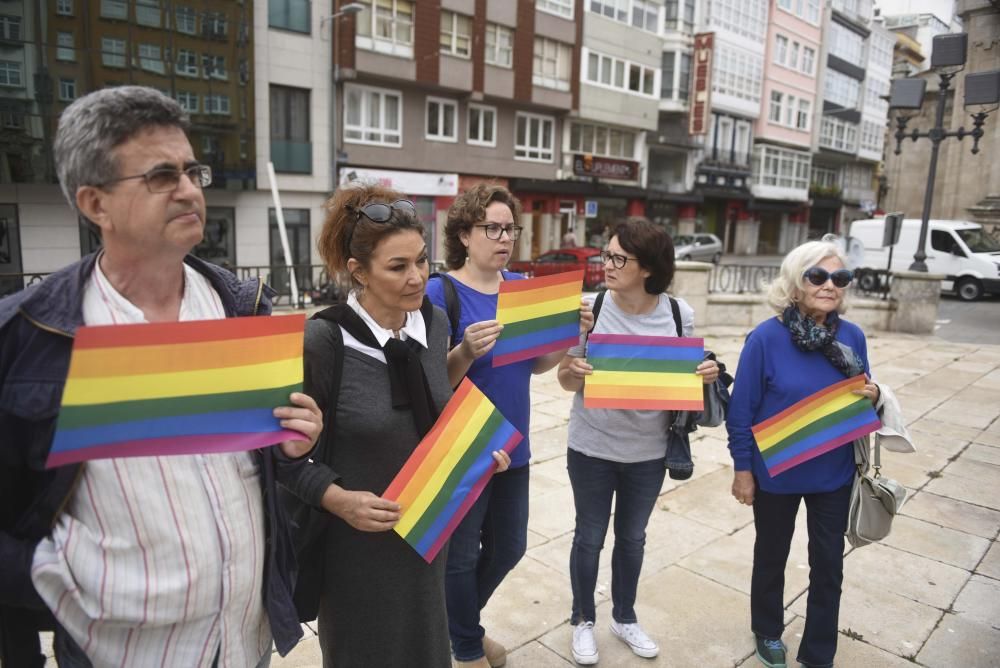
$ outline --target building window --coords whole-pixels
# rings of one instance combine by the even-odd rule
[[[228,95],[216,94],[210,94],[205,96],[205,114],[230,115],[230,99]]]
[[[787,37],[780,34],[776,34],[775,39],[774,62],[783,65],[785,64],[787,59],[788,45],[789,41]]]
[[[821,167],[813,167],[811,175],[812,185],[819,188],[830,190],[840,187],[840,179],[838,170]]]
[[[471,41],[472,21],[471,17],[449,11],[442,11],[440,21],[440,49],[441,53],[467,58],[471,56]]]
[[[816,52],[814,48],[806,46],[803,46],[801,65],[800,71],[811,76],[814,74],[815,60],[815,56]]]
[[[398,91],[355,85],[345,85],[344,97],[346,110],[345,115],[344,136],[346,142],[399,147],[402,143],[402,94]]]
[[[312,160],[310,134],[310,90],[274,85],[270,85],[270,155],[276,171],[308,174],[312,173]]]
[[[268,8],[268,27],[304,33],[311,34],[311,0],[267,0]]]
[[[797,129],[809,132],[811,124],[811,100],[799,99],[795,127]]]
[[[436,141],[457,142],[457,103],[447,99],[427,97],[426,114],[425,139]]]
[[[211,78],[226,81],[228,77],[225,60],[225,56],[208,54],[202,54],[202,65],[204,78]]]
[[[226,14],[219,12],[206,12],[203,17],[202,25],[205,36],[208,37],[224,39],[228,31],[228,24]]]
[[[127,20],[128,16],[128,4],[126,0],[101,0],[100,5],[100,16],[103,18]]]
[[[374,13],[372,9],[372,0],[366,0],[359,3],[365,7],[356,17],[356,45],[361,48],[383,52],[412,59],[414,3],[408,0],[377,0]]]
[[[865,67],[864,54],[864,38],[857,33],[836,22],[831,22],[829,32],[830,42],[829,53],[859,67]]]
[[[808,190],[811,164],[811,157],[809,153],[794,151],[763,145],[758,145],[758,151],[754,161],[754,181],[762,185],[803,190]]]
[[[21,41],[22,25],[22,17],[13,15],[0,15],[0,39],[11,41]]]
[[[467,143],[475,145],[496,147],[496,108],[477,104],[469,104],[467,122],[468,130]]]
[[[309,267],[312,244],[312,235],[310,225],[310,209],[292,209],[282,207],[282,214],[286,231],[285,235],[293,266],[297,268],[296,277],[299,286],[308,285],[308,277],[311,272]],[[290,295],[290,272],[285,263],[284,247],[275,209],[269,208],[269,242],[270,264],[273,268],[268,283],[281,295]]]
[[[819,18],[820,0],[777,0],[778,7],[807,21],[815,25],[819,25]]]
[[[190,114],[195,114],[199,113],[199,98],[197,94],[184,91],[178,91],[175,96],[175,98],[182,108],[185,111]]]
[[[882,152],[884,142],[885,130],[882,124],[865,119],[862,123],[861,130],[860,149],[871,152],[880,153]]]
[[[102,38],[102,62],[104,66],[111,67],[122,68],[126,67],[126,40],[110,38]]]
[[[632,0],[632,18],[631,22],[632,26],[644,30],[655,33],[659,33],[659,6],[646,0]]]
[[[811,101],[773,89],[770,94],[770,106],[768,112],[768,118],[769,122],[800,130],[809,130],[810,120]]]
[[[633,160],[635,151],[635,133],[601,125],[573,122],[570,127],[570,151],[577,153],[587,153],[599,156]]]
[[[56,59],[61,61],[72,62],[76,61],[75,52],[75,42],[73,33],[67,32],[57,32],[57,39]]]
[[[694,25],[695,4],[695,0],[666,0],[665,5],[665,26],[666,30],[675,30],[679,32],[692,33]]]
[[[628,0],[591,0],[589,4],[590,11],[607,17],[620,22],[628,23]]]
[[[64,16],[73,16],[74,13],[73,0],[57,0],[56,5],[56,14]]]
[[[838,105],[842,108],[853,109],[858,107],[861,83],[855,79],[835,70],[827,69],[825,76],[825,86],[824,95],[825,99]]]
[[[194,9],[190,7],[178,6],[175,11],[175,26],[177,31],[184,34],[192,35],[196,33],[196,14]]]
[[[689,91],[691,76],[691,68],[692,56],[688,53],[681,53],[680,62],[679,82],[678,85],[679,99],[683,101],[687,101],[689,97]]]
[[[553,143],[554,129],[554,117],[518,112],[515,121],[515,159],[543,162],[552,162],[554,155]]]
[[[769,0],[712,0],[709,23],[756,42],[763,42],[767,33],[767,15]]]
[[[161,49],[159,45],[149,44],[140,44],[138,48],[139,62],[141,69],[160,74],[165,74],[165,66],[164,62],[161,58]]]
[[[866,79],[865,86],[865,97],[864,104],[867,111],[880,116],[885,116],[888,112],[888,102],[884,97],[888,95],[890,85],[888,79],[881,79],[870,76]]]
[[[159,0],[136,0],[136,22],[140,25],[154,27],[160,27],[161,23],[161,13]]]
[[[198,77],[198,61],[196,52],[186,49],[179,49],[176,64],[175,73],[181,76],[194,77]]]
[[[536,8],[568,19],[572,19],[574,14],[574,0],[536,0]]]
[[[760,104],[760,93],[762,77],[762,56],[721,42],[717,44],[713,66],[712,89],[714,93],[724,94],[756,104]]]
[[[583,74],[584,81],[600,86],[608,87],[649,96],[655,96],[656,85],[655,80],[659,73],[656,69],[609,56],[585,49],[583,58],[586,64],[586,68]]]
[[[772,90],[770,94],[770,105],[768,115],[768,120],[773,123],[780,123],[782,115],[784,94],[780,91]]]
[[[674,99],[674,84],[676,52],[666,51],[662,53],[661,66],[661,99]]]
[[[570,45],[543,37],[535,37],[534,44],[533,84],[564,91],[568,91],[570,87],[570,82],[572,59],[572,49]]]
[[[823,118],[820,126],[819,145],[823,147],[848,153],[855,153],[857,149],[857,125],[843,120],[827,116]]]
[[[511,29],[492,23],[486,25],[485,43],[485,63],[507,68],[512,67],[513,34]]]
[[[76,83],[74,79],[60,78],[59,81],[59,100],[61,101],[68,102],[76,99]]]

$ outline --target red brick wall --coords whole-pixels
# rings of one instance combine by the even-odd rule
[[[517,26],[515,31],[513,60],[514,70],[514,99],[520,102],[530,102],[532,95],[532,77],[533,63],[535,4],[534,0],[517,0]]]
[[[414,4],[414,55],[416,62],[416,77],[418,82],[435,84],[439,83],[440,59],[439,53],[441,0],[422,0]]]
[[[484,90],[485,64],[484,56],[487,0],[476,0],[473,21],[472,50],[473,72],[473,91],[481,92]]]

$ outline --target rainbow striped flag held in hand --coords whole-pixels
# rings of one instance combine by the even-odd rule
[[[703,338],[690,338],[605,334],[592,333],[588,338],[587,360],[594,368],[593,374],[587,377],[584,386],[584,407],[589,408],[656,410],[679,410],[702,411],[704,406],[702,378],[694,372],[705,356]]]
[[[251,317],[183,322],[81,327],[76,333],[53,444],[46,464],[48,468],[97,459],[123,457],[218,453],[250,450],[289,440],[306,440],[301,433],[283,429],[272,413],[275,407],[289,405],[289,393],[302,390],[304,315]]]
[[[479,496],[497,467],[491,453],[502,449],[509,453],[519,444],[523,437],[499,412],[474,384],[467,377],[462,382],[432,428],[420,443],[382,496],[401,505],[402,515],[394,530],[430,564]]]
[[[865,375],[860,375],[839,382],[809,396],[751,428],[769,473],[772,477],[836,448],[850,444],[855,440],[873,432],[882,426],[869,398],[852,393],[866,385]]]
[[[579,313],[582,295],[583,269],[537,278],[502,282],[500,286],[496,319],[504,325],[493,351],[493,368],[540,356],[547,353],[571,347],[579,343]]]

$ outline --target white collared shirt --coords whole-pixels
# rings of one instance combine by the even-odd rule
[[[382,348],[394,335],[393,330],[385,328],[378,324],[359,302],[355,291],[351,291],[348,297],[347,304],[358,314],[368,327]],[[427,349],[426,324],[420,311],[416,310],[406,314],[406,319],[403,328],[399,330],[400,340],[413,339]],[[385,363],[386,359],[381,348],[374,348],[363,343],[342,328],[342,332],[345,345]]]

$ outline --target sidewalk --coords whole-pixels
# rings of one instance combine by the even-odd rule
[[[852,550],[846,556],[837,666],[900,667],[919,665],[944,668],[997,666],[1000,660],[1000,422],[1000,345],[951,344],[936,338],[879,333],[869,335],[869,352],[876,378],[894,386],[919,449],[916,454],[883,453],[885,474],[907,484],[912,493],[885,543]],[[695,477],[680,484],[668,480],[649,524],[646,553],[637,609],[641,622],[661,646],[660,657],[650,660],[637,658],[609,631],[611,531],[604,551],[598,586],[598,643],[603,666],[756,666],[749,627],[749,585],[754,532],[750,508],[738,504],[729,494],[732,474],[723,427],[695,432]],[[537,668],[574,666],[570,652],[568,557],[574,519],[572,496],[565,469],[566,432],[570,400],[551,372],[533,381],[531,504],[528,553],[495,594],[484,613],[484,627],[510,650],[508,666]],[[803,627],[808,570],[803,510],[786,573],[787,644],[793,659]],[[273,657],[272,668],[322,666],[317,638],[312,630],[288,658]],[[735,367],[744,332],[719,329],[705,333],[706,345]]]

